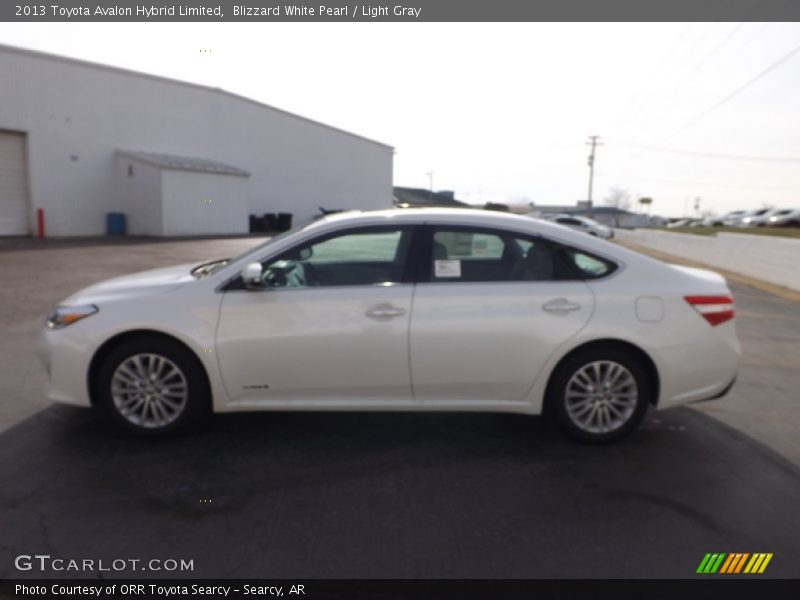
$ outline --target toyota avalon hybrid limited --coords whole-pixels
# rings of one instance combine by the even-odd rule
[[[592,442],[614,441],[634,430],[650,407],[659,409],[723,396],[734,383],[740,352],[734,324],[733,299],[724,279],[712,272],[667,264],[559,225],[520,216],[468,209],[396,209],[335,214],[274,238],[237,258],[153,270],[97,283],[64,300],[50,313],[42,334],[41,353],[48,375],[48,397],[57,402],[100,408],[125,428],[145,434],[163,434],[188,427],[209,412],[268,410],[356,410],[499,411],[529,414],[549,413],[575,439]]]

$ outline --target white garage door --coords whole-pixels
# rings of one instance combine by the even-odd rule
[[[26,160],[25,159],[25,134],[0,131],[0,235],[25,235],[29,233],[28,221]]]

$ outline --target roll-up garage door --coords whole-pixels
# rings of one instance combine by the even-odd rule
[[[25,134],[12,132],[0,131],[0,235],[27,235],[29,231],[29,218],[27,200],[27,177],[25,143]]]

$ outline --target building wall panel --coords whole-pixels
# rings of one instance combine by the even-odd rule
[[[297,223],[310,220],[321,205],[327,208],[382,208],[391,205],[393,150],[387,146],[220,91],[0,46],[0,80],[13,83],[4,87],[0,113],[0,127],[28,132],[31,201],[34,208],[45,207],[50,235],[101,234],[104,230],[104,216],[115,203],[114,151],[118,149],[157,152],[214,159],[252,172],[247,199],[250,213],[292,212]]]
[[[28,233],[30,216],[27,198],[27,174],[25,145],[25,134],[0,130],[0,235],[24,235]]]
[[[248,232],[248,178],[244,177],[185,171],[172,171],[162,171],[163,235],[170,236],[220,234],[243,234]]]
[[[115,160],[115,167],[116,179],[113,195],[109,206],[109,212],[124,212],[127,216],[127,229],[129,234],[138,235],[159,236],[163,234],[162,183],[162,174],[161,169],[119,156]]]

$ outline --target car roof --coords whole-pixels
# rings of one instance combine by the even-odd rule
[[[480,208],[462,208],[426,207],[424,208],[397,208],[361,211],[349,211],[332,214],[319,220],[329,223],[351,221],[355,224],[361,222],[387,220],[394,220],[412,223],[442,223],[446,222],[492,226],[524,227],[529,226],[531,222],[543,223],[553,227],[556,226],[543,219],[500,211],[485,210]]]
[[[363,222],[388,219],[412,223],[435,222],[447,222],[491,224],[519,224],[529,222],[533,218],[497,211],[463,208],[426,207],[424,208],[397,208],[362,211],[347,211],[333,214],[326,216],[318,221],[330,223],[351,221],[354,225]]]
[[[344,226],[381,225],[393,222],[400,224],[420,224],[425,223],[459,225],[518,230],[523,232],[543,234],[573,242],[578,240],[585,244],[584,234],[566,226],[542,219],[528,216],[481,209],[459,208],[427,207],[425,208],[396,208],[366,211],[348,211],[329,215],[315,221],[308,229],[339,228]]]

